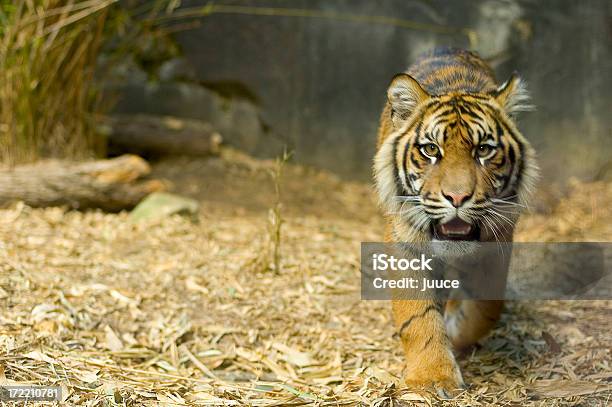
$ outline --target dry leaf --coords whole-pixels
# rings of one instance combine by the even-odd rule
[[[104,329],[105,333],[105,345],[109,350],[114,351],[121,351],[124,347],[123,343],[117,334],[113,330],[110,326],[106,325]]]
[[[535,384],[532,389],[541,397],[545,398],[550,397],[568,397],[592,394],[605,391],[612,390],[612,386],[583,381],[554,380],[552,381],[541,381]]]
[[[209,294],[210,291],[205,287],[201,285],[196,281],[195,277],[188,277],[185,281],[185,285],[188,290],[202,293],[203,294]]]
[[[99,369],[88,371],[73,369],[72,371],[77,378],[82,381],[89,384],[94,383],[98,381],[99,377],[98,378]]]
[[[399,379],[388,372],[380,368],[373,366],[375,367],[370,367],[366,369],[366,374],[373,377],[377,378],[381,383],[386,384],[394,384],[398,385],[400,381]]]
[[[416,393],[412,392],[408,392],[403,394],[397,399],[408,402],[422,402],[429,403],[431,399],[429,399],[423,395]]]
[[[309,366],[314,364],[314,362],[310,356],[306,353],[297,350],[281,343],[276,342],[272,344],[273,348],[283,353],[282,359],[298,367],[304,367]]]
[[[32,351],[24,355],[24,357],[35,360],[52,364],[57,364],[58,362],[57,360],[47,355],[42,353],[39,351]]]

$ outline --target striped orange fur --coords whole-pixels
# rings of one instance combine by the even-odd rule
[[[374,177],[379,202],[387,222],[386,241],[422,242],[453,240],[466,247],[477,242],[512,241],[513,230],[518,217],[518,209],[524,205],[537,173],[533,149],[517,128],[514,118],[517,113],[530,108],[524,84],[516,74],[499,86],[490,67],[474,53],[461,50],[446,49],[435,51],[421,58],[404,73],[394,76],[387,92],[388,100],[381,115],[374,167]],[[452,350],[468,347],[485,335],[497,321],[503,307],[503,301],[450,301],[444,306],[436,297],[419,300],[395,300],[392,304],[393,315],[406,357],[405,381],[410,387],[435,390],[441,397],[450,397],[456,389],[463,387],[463,381]]]

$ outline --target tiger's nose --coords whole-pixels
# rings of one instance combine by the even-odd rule
[[[471,198],[472,194],[473,193],[458,192],[460,193],[454,192],[442,192],[442,194],[453,206],[457,208],[459,207],[469,199]]]

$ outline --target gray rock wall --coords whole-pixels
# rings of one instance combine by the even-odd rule
[[[212,122],[230,143],[259,156],[274,156],[287,144],[298,161],[335,171],[347,177],[365,179],[369,178],[379,112],[384,102],[386,87],[392,75],[405,69],[418,54],[436,46],[453,46],[473,49],[492,61],[501,82],[515,69],[528,81],[538,111],[523,115],[520,126],[539,152],[546,180],[562,180],[571,175],[594,178],[609,161],[612,130],[611,98],[612,84],[612,8],[610,0],[487,0],[475,1],[337,0],[272,0],[268,1],[234,1],[228,4],[244,6],[304,9],[333,14],[333,18],[231,14],[216,14],[199,19],[199,27],[174,35],[183,57],[162,65],[159,81],[153,84],[136,76],[122,89],[124,97],[116,108],[123,112],[160,113],[202,119]],[[202,1],[183,1],[183,7],[202,6]],[[376,16],[389,17],[384,22]],[[414,22],[424,26],[411,27]]]

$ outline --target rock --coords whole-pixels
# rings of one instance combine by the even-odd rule
[[[127,115],[138,115],[142,114],[160,116],[172,116],[185,119],[192,119],[209,123],[217,131],[222,134],[224,143],[237,147],[252,155],[273,157],[282,153],[285,142],[268,134],[260,117],[260,107],[254,102],[244,97],[234,97],[222,94],[225,90],[219,85],[213,90],[194,82],[182,81],[175,81],[155,83],[144,83],[136,80],[113,87],[109,87],[109,91],[123,95],[115,106],[114,114]]]
[[[164,82],[171,81],[186,81],[184,80],[194,81],[198,80],[195,70],[184,58],[172,58],[161,65],[158,72],[159,80]]]
[[[192,199],[169,193],[156,192],[149,195],[138,204],[130,213],[129,218],[133,221],[138,221],[166,217],[175,214],[194,216],[198,213],[199,207],[199,203]]]

